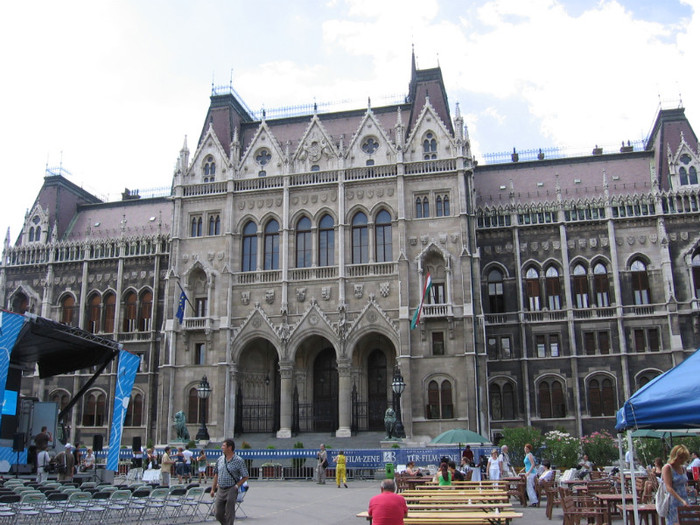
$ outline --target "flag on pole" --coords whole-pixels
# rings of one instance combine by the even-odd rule
[[[414,329],[420,321],[422,309],[424,302],[430,291],[432,284],[431,274],[427,274],[424,286],[424,290],[421,299],[419,307],[417,308],[412,319],[410,327],[412,329]]]
[[[184,291],[181,287],[181,292],[179,300],[177,311],[175,315],[176,318],[181,325],[183,323],[185,308],[186,303],[189,302],[186,295]]]

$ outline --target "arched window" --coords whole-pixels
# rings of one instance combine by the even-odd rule
[[[209,216],[208,235],[212,236],[220,234],[220,215],[216,214]]]
[[[429,201],[427,196],[423,198],[422,205],[423,203],[422,216],[423,218],[427,218],[430,217],[429,206]]]
[[[143,402],[143,396],[139,393],[132,395],[125,416],[124,426],[142,426]]]
[[[515,406],[514,389],[512,383],[508,382],[501,385],[493,381],[489,387],[489,393],[491,413],[492,420],[510,420],[515,419]]]
[[[450,381],[445,379],[439,383],[435,380],[431,380],[428,385],[428,394],[427,419],[450,419],[454,417],[454,413],[452,400],[452,387]]]
[[[17,293],[12,300],[12,312],[23,314],[27,312],[29,303],[28,299],[26,295],[22,293]]]
[[[202,228],[203,224],[201,216],[193,216],[191,220],[191,237],[198,237],[202,236]]]
[[[125,302],[125,307],[123,327],[123,332],[135,332],[137,329],[137,297],[135,292],[131,291],[126,294],[124,304]]]
[[[685,167],[681,167],[679,170],[679,174],[680,182],[681,185],[688,185],[688,175]]]
[[[637,390],[641,388],[654,379],[660,375],[660,372],[654,371],[648,371],[650,372],[645,372],[637,376],[636,385]]]
[[[68,404],[70,400],[70,395],[63,391],[56,391],[51,394],[49,398],[51,402],[56,403],[59,408],[59,410],[63,410]]]
[[[203,168],[203,172],[204,176],[203,178],[204,182],[213,182],[215,179],[216,167],[215,162],[213,156],[210,155],[206,157]]]
[[[99,391],[91,391],[84,398],[82,425],[88,427],[104,426],[106,423],[106,398],[105,394]]]
[[[311,222],[308,217],[303,217],[297,222],[296,231],[296,267],[301,268],[310,267],[312,263]]]
[[[433,133],[428,131],[425,136],[423,143],[423,156],[424,160],[433,160],[437,158],[436,152],[437,150],[437,142]]]
[[[634,305],[645,305],[650,304],[650,295],[648,275],[646,265],[639,259],[635,259],[631,264],[631,268],[632,285],[634,296]]]
[[[443,198],[443,210],[444,216],[449,216],[450,214],[450,204],[449,197],[450,196],[446,195]]]
[[[34,227],[30,227],[28,237],[29,242],[33,242],[34,240]]]
[[[88,319],[88,323],[87,330],[92,333],[100,333],[101,301],[101,297],[97,294],[93,294],[88,301],[88,313],[87,317]]]
[[[531,267],[526,272],[525,279],[526,297],[528,302],[527,306],[530,311],[540,311],[540,293],[539,276],[537,270]]]
[[[573,289],[576,308],[589,308],[589,303],[588,286],[587,273],[585,267],[578,263],[574,268],[573,275]]]
[[[545,285],[548,308],[551,310],[557,310],[561,309],[561,288],[558,270],[553,265],[547,268],[545,276]]]
[[[422,198],[420,197],[416,197],[415,210],[415,214],[416,218],[423,218],[423,213]]]
[[[609,287],[609,280],[606,266],[601,263],[597,263],[594,267],[594,290],[596,301],[596,306],[601,308],[610,306]]]
[[[692,273],[694,289],[694,296],[696,299],[700,299],[700,250],[693,255],[691,262],[692,268]]]
[[[588,383],[588,393],[589,409],[591,417],[604,416],[611,416],[615,415],[616,406],[612,379],[606,377],[597,377],[591,379]]]
[[[389,262],[393,260],[392,251],[392,235],[391,216],[386,210],[382,210],[377,215],[375,223],[375,238],[376,260],[378,262]]]
[[[196,387],[191,387],[188,393],[187,418],[187,423],[191,423],[193,424],[201,422],[201,415],[200,411],[203,407],[205,414],[205,421],[209,423],[209,400],[208,398],[201,401],[198,395]]]
[[[257,226],[250,220],[244,227],[242,240],[243,244],[242,249],[242,272],[249,272],[256,271],[257,265]]]
[[[139,318],[138,323],[139,327],[139,331],[150,331],[152,327],[152,310],[153,294],[149,291],[145,291],[141,296],[139,311]]]
[[[438,195],[436,198],[436,207],[435,205],[436,213],[436,217],[442,217],[443,215],[443,207],[442,200],[441,196]]]
[[[104,333],[114,333],[114,322],[116,302],[116,297],[114,293],[109,292],[104,296],[103,325],[103,329]]]
[[[334,220],[330,215],[326,214],[322,218],[319,225],[318,254],[319,252],[319,266],[330,266],[334,265]]]
[[[367,263],[369,259],[368,250],[368,233],[367,218],[365,214],[361,212],[357,212],[353,218],[352,223],[352,264],[362,264]]]
[[[501,313],[505,312],[505,308],[503,284],[504,279],[503,274],[499,269],[492,269],[488,275],[488,289],[490,313]]]
[[[73,326],[77,320],[77,316],[75,310],[75,301],[74,297],[70,295],[66,295],[61,301],[61,323],[68,325]]]
[[[538,390],[539,412],[541,418],[562,418],[566,416],[566,408],[562,383],[556,379],[551,380],[544,380],[539,383]]]
[[[693,185],[697,185],[698,183],[698,178],[697,171],[695,167],[691,166],[689,169],[689,184]],[[39,241],[39,235],[37,232],[37,236],[36,240]],[[40,228],[38,228],[38,231],[40,231]]]
[[[35,236],[34,238],[35,242],[40,242],[41,240],[41,231],[42,231],[40,226],[37,226],[35,230]],[[697,175],[696,178],[696,182],[695,182],[697,185]]]
[[[270,220],[265,227],[264,240],[264,270],[274,270],[279,269],[279,223],[275,220]]]

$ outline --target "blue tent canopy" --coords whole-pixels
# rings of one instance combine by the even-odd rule
[[[700,428],[700,350],[697,350],[681,363],[649,382],[628,399],[617,413],[616,429],[621,432],[633,428],[672,429]]]

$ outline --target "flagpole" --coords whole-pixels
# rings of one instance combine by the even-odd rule
[[[195,307],[192,304],[189,299],[186,293],[182,287],[179,281],[176,281],[178,286],[183,294],[184,294],[186,302],[189,304],[193,311],[196,311]]]

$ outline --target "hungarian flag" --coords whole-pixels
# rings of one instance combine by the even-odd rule
[[[422,309],[424,302],[430,291],[432,284],[431,274],[427,274],[426,281],[425,279],[424,289],[419,306],[415,312],[411,322],[411,329],[414,329],[420,321]]]

